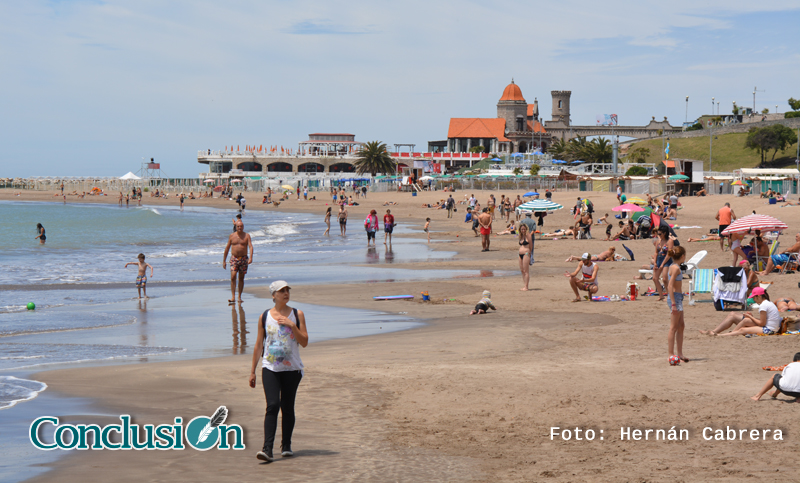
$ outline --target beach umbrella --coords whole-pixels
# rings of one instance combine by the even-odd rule
[[[523,154],[516,152],[518,153],[514,153],[510,156],[517,158],[515,157],[523,157]]]
[[[563,160],[553,160],[552,163],[555,164],[567,164],[567,162]]]
[[[433,179],[433,177],[427,175],[419,178],[419,181],[428,181]]]
[[[215,181],[212,179],[207,179],[202,182],[204,183],[212,183]]]
[[[690,179],[690,177],[685,175],[681,175],[680,174],[676,175],[673,175],[669,177],[669,180],[674,181],[685,181]]]
[[[563,206],[557,203],[551,201],[545,200],[534,200],[524,203],[517,208],[521,211],[542,212],[549,212],[558,210],[563,208]]]
[[[523,197],[538,196],[539,194],[540,193],[536,192],[529,191],[523,195]]]
[[[781,231],[789,228],[786,224],[776,218],[766,215],[753,214],[745,216],[736,220],[727,228],[721,234],[726,235],[734,233],[752,233],[759,229],[761,232],[776,231]]]
[[[628,203],[626,203],[613,208],[612,207],[612,211],[635,212],[645,211],[644,210],[644,209],[634,204]]]
[[[643,211],[632,213],[631,218],[634,222],[638,221],[639,218],[643,216],[649,216],[652,212],[653,210],[649,207],[645,207]]]
[[[730,184],[733,185],[744,185],[747,183],[745,183],[741,180],[735,180],[735,181]]]
[[[570,163],[568,164],[580,164],[584,162],[580,160],[576,160]]]
[[[294,191],[295,188],[293,186],[286,184],[288,185],[282,185],[281,188],[286,190],[293,191]]]
[[[637,197],[630,197],[632,198],[628,198],[626,202],[638,205],[646,205],[647,203],[644,199]]]
[[[494,157],[496,158],[492,158],[491,161],[502,161],[502,159],[500,158]]]

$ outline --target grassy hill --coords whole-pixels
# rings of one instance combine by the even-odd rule
[[[717,135],[713,141],[712,160],[712,171],[730,171],[740,168],[750,168],[757,167],[760,162],[760,154],[756,151],[744,148],[747,133],[730,133],[732,134]],[[670,139],[670,158],[686,158],[704,161],[704,170],[709,170],[709,138],[707,135],[693,138]],[[639,147],[650,148],[650,153],[647,163],[659,163],[663,158],[662,139],[655,139],[632,143],[629,150]],[[768,163],[766,167],[795,167],[796,144],[784,151],[778,151],[774,163]],[[767,158],[767,162],[771,156],[771,151]]]

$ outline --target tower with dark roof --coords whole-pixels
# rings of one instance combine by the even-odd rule
[[[523,96],[519,87],[515,84],[513,78],[511,82],[504,90],[503,94],[497,104],[497,117],[506,120],[506,132],[523,132],[528,130],[526,121],[528,112],[528,105]]]

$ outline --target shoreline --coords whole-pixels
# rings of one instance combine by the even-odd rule
[[[183,482],[217,470],[223,481],[267,475],[290,481],[373,480],[528,481],[546,478],[556,481],[642,479],[728,480],[795,472],[794,449],[800,429],[793,406],[773,401],[754,403],[748,399],[770,375],[760,366],[786,363],[797,349],[793,336],[717,339],[700,336],[696,330],[717,323],[721,316],[707,303],[687,308],[686,353],[693,361],[674,368],[666,364],[667,313],[664,303],[649,297],[626,303],[568,303],[572,296],[562,274],[576,265],[561,262],[569,254],[606,249],[607,241],[537,240],[530,293],[519,293],[519,276],[411,282],[382,282],[379,294],[430,292],[432,304],[410,301],[374,302],[364,284],[300,285],[292,291],[292,300],[323,305],[370,308],[422,318],[427,325],[411,330],[314,344],[315,319],[308,322],[313,343],[301,353],[308,370],[297,398],[298,418],[295,441],[297,459],[260,467],[253,457],[262,435],[263,394],[245,386],[250,356],[45,372],[40,375],[54,392],[99,398],[104,407],[128,411],[140,420],[157,424],[178,415],[189,419],[227,403],[232,421],[245,427],[248,449],[242,452],[88,452],[58,461],[39,481],[78,481],[113,471],[121,481],[169,477]],[[459,252],[452,259],[418,264],[427,268],[467,268],[490,271],[514,271],[514,237],[492,237],[493,251],[482,254],[460,212],[457,220],[435,219],[432,248]],[[800,214],[761,205],[759,200],[719,196],[687,201],[678,223],[705,228],[679,231],[680,239],[708,232],[710,208],[730,200],[740,215],[754,209],[797,224]],[[637,253],[636,262],[603,263],[600,278],[603,293],[621,293],[648,255],[648,240],[624,242]],[[726,427],[783,428],[785,441],[705,441],[699,433],[704,426]],[[671,427],[690,429],[691,439],[682,442],[620,441],[618,428],[667,429]],[[549,431],[552,426],[606,429],[606,442],[550,440]],[[711,244],[687,244],[688,251],[709,250],[703,268],[725,265],[731,258]],[[499,312],[467,318],[466,314],[487,286]],[[416,199],[399,208],[410,222],[445,212],[415,208]],[[773,275],[773,297],[791,293],[794,278]],[[614,205],[612,193],[589,193],[601,214]],[[547,218],[548,227],[566,224],[571,217],[563,210]],[[263,298],[265,287],[253,287],[248,292]],[[576,193],[557,193],[560,202]],[[638,281],[642,291],[651,281]]]

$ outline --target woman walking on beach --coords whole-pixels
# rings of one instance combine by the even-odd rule
[[[38,235],[34,238],[40,240],[40,244],[45,244],[46,240],[45,229],[41,223],[37,223],[37,231]]]
[[[524,284],[523,288],[519,289],[522,291],[528,291],[530,275],[530,264],[531,250],[533,246],[532,234],[530,232],[527,225],[521,223],[519,229],[519,264]]]
[[[684,294],[682,291],[682,284],[683,274],[681,270],[681,266],[685,261],[686,250],[681,245],[669,250],[668,255],[671,259],[672,263],[668,270],[667,285],[668,295],[667,304],[671,312],[670,328],[668,334],[668,346],[670,358],[677,355],[683,362],[689,362],[689,359],[684,357],[682,351],[684,327],[685,327],[683,305]],[[677,344],[677,354],[674,349]]]
[[[324,222],[326,223],[327,227],[323,235],[329,235],[330,227],[330,221],[332,214],[332,207],[329,206],[326,211]]]
[[[275,281],[269,286],[276,306],[263,313],[259,319],[257,342],[254,348],[250,375],[248,381],[251,388],[256,386],[256,369],[260,358],[262,367],[261,374],[267,406],[264,422],[264,443],[261,451],[257,453],[257,459],[268,462],[273,461],[273,446],[277,427],[278,411],[282,416],[282,430],[281,453],[283,457],[292,457],[291,440],[295,422],[294,404],[298,387],[303,375],[304,367],[299,354],[299,348],[308,346],[308,335],[304,313],[287,305],[290,298],[290,287],[286,281]]]
[[[347,217],[348,213],[343,204],[340,207],[339,212],[337,217],[340,227],[341,236],[346,236],[346,229]]]

